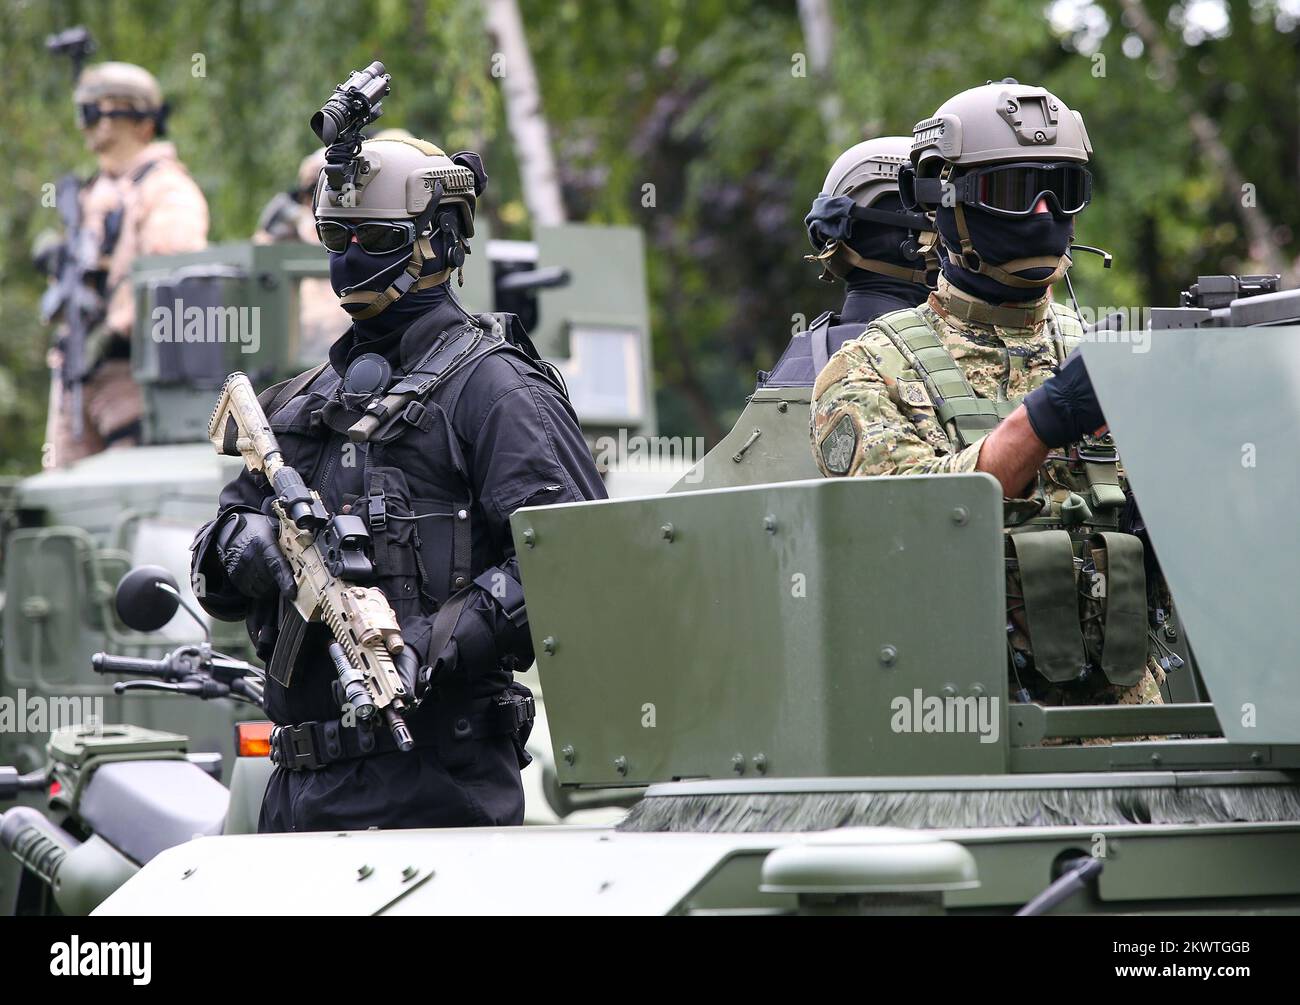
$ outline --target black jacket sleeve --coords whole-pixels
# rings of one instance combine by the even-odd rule
[[[607,498],[604,485],[568,400],[545,377],[510,357],[499,355],[484,360],[474,372],[475,386],[464,391],[452,422],[464,445],[473,488],[486,520],[491,539],[504,557],[502,563],[478,575],[473,583],[448,600],[436,615],[421,620],[407,636],[425,666],[441,662],[443,670],[472,673],[502,665],[526,668],[534,657],[508,518],[520,507]]]

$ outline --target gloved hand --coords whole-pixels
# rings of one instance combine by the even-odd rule
[[[275,523],[269,517],[256,513],[238,513],[230,517],[220,533],[218,549],[226,576],[240,593],[253,599],[262,599],[278,589],[287,598],[292,599],[296,594],[296,586],[288,562],[278,545]]]
[[[441,673],[453,669],[458,659],[455,639],[450,639],[444,648],[441,655],[430,665],[421,665],[419,657],[412,646],[406,645],[394,658],[394,664],[400,680],[410,696],[414,706],[420,705],[427,695],[435,678]]]
[[[1058,372],[1026,396],[1023,401],[1034,433],[1047,447],[1060,448],[1075,443],[1085,434],[1094,432],[1106,424],[1081,354],[1076,350],[1068,356]]]

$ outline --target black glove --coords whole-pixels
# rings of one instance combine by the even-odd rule
[[[286,598],[292,599],[296,594],[296,586],[288,562],[278,545],[275,523],[268,517],[255,513],[237,513],[229,519],[220,532],[218,548],[223,568],[231,584],[242,594],[253,599],[262,599],[278,589]]]
[[[394,658],[394,664],[400,680],[416,707],[421,704],[426,696],[434,680],[440,673],[453,669],[458,660],[456,643],[454,639],[448,641],[441,655],[430,665],[421,665],[419,657],[412,646],[406,645]]]
[[[1032,428],[1039,439],[1050,448],[1065,447],[1080,440],[1084,434],[1095,432],[1106,423],[1081,354],[1076,350],[1069,355],[1059,371],[1023,399]]]

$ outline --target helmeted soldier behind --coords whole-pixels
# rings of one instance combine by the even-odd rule
[[[770,374],[765,375],[764,384],[809,385],[833,353],[847,340],[861,336],[867,324],[880,314],[922,303],[929,293],[922,241],[931,225],[923,214],[904,211],[898,193],[898,171],[909,162],[910,138],[892,135],[864,141],[846,150],[834,162],[805,220],[808,236],[816,253],[805,258],[822,266],[821,279],[831,283],[842,280],[847,288],[841,310],[820,315],[805,332],[797,333]]]
[[[74,93],[78,124],[98,163],[98,170],[80,191],[82,225],[99,253],[99,269],[87,272],[87,280],[103,303],[102,320],[92,328],[82,353],[81,373],[68,373],[58,349],[53,362],[61,369],[62,382],[51,408],[50,435],[56,465],[63,465],[108,448],[133,445],[139,440],[142,411],[141,393],[130,373],[129,351],[135,306],[130,280],[131,265],[138,256],[173,254],[205,248],[209,221],[206,199],[178,158],[174,145],[160,139],[165,133],[167,110],[157,81],[147,70],[129,63],[107,62],[87,67],[80,75]],[[67,392],[73,381],[81,384],[81,423],[73,421],[74,395]]]
[[[205,609],[222,619],[244,618],[261,658],[269,661],[265,710],[276,724],[272,755],[277,763],[262,806],[261,831],[514,824],[523,821],[521,771],[533,702],[512,674],[529,666],[533,653],[508,517],[521,506],[604,498],[604,489],[561,382],[511,316],[472,316],[448,288],[467,254],[476,202],[488,180],[476,153],[448,156],[431,143],[398,139],[361,143],[354,187],[322,175],[314,198],[319,235],[330,256],[330,282],[354,324],[331,346],[329,363],[263,393],[262,402],[285,456],[331,512],[361,515],[371,530],[375,581],[397,614],[405,644],[396,661],[405,687],[420,704],[406,717],[417,744],[411,752],[397,752],[386,730],[360,731],[341,714],[323,626],[309,626],[295,653],[280,593],[292,587],[267,514],[268,492],[264,478],[244,472],[222,490],[217,518],[199,532],[192,551]],[[351,442],[348,432],[376,397],[403,384],[419,391],[408,405],[385,419],[362,443]],[[271,678],[288,660],[295,667],[290,688]]]
[[[813,388],[811,432],[816,460],[825,475],[884,475],[984,471],[999,479],[1004,494],[1011,687],[1019,699],[1055,704],[1160,703],[1164,653],[1150,629],[1172,617],[1168,594],[1141,536],[1139,519],[1081,358],[1073,349],[1084,332],[1075,311],[1052,301],[1051,288],[1068,266],[1075,217],[1091,199],[1090,144],[1081,116],[1045,89],[1008,80],[963,91],[915,126],[910,166],[900,176],[903,204],[936,214],[942,275],[926,304],[882,315],[832,358]]]

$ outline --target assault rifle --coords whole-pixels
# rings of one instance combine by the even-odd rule
[[[404,719],[408,696],[392,659],[404,646],[396,616],[380,589],[358,585],[373,574],[365,549],[370,534],[363,520],[355,515],[329,515],[316,491],[307,488],[296,469],[286,464],[268,419],[246,374],[235,372],[227,378],[209,423],[209,437],[220,454],[242,457],[249,471],[262,472],[274,493],[272,508],[279,522],[279,545],[289,564],[297,589],[289,617],[299,620],[287,630],[298,638],[307,622],[324,622],[335,638],[328,646],[342,694],[362,724],[368,724],[380,712],[399,750],[408,751],[415,745]],[[280,668],[274,657],[268,672],[286,687],[293,672],[293,659]]]

